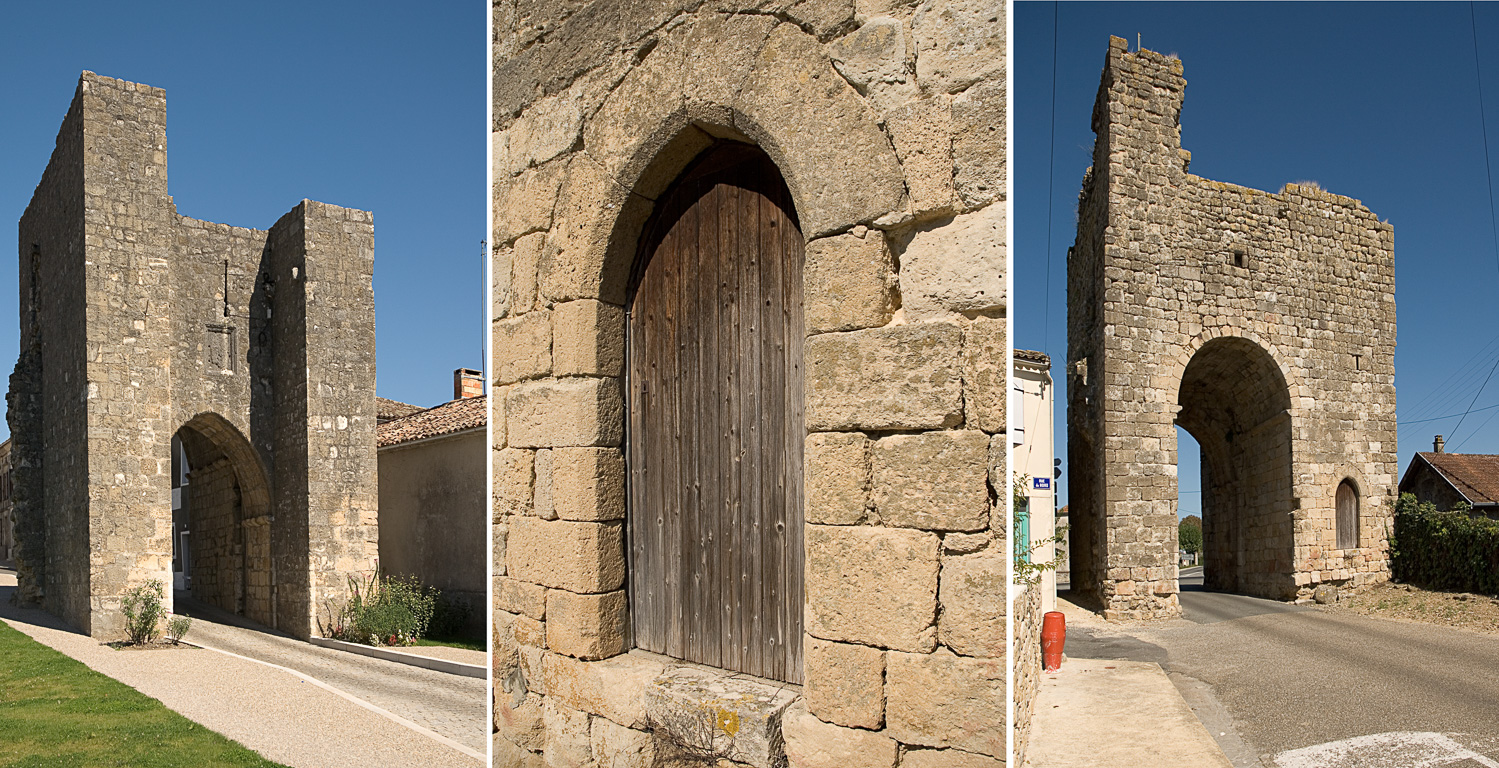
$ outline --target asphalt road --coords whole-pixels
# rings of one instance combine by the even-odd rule
[[[1161,623],[1076,628],[1069,631],[1067,654],[1084,658],[1123,658],[1160,663],[1237,767],[1334,768],[1499,767],[1499,638],[1464,630],[1388,620],[1200,590],[1200,571],[1195,584],[1184,577],[1181,598],[1185,619]]]

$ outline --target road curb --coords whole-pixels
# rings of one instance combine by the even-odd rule
[[[475,678],[487,679],[487,667],[397,651],[392,649],[350,643],[327,638],[313,637],[309,640],[314,645],[423,668],[435,671]]]

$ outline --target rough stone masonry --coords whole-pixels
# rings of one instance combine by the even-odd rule
[[[493,145],[493,416],[496,766],[541,766],[789,765],[798,768],[999,766],[1005,754],[1005,386],[1009,355],[1005,332],[1005,17],[994,0],[659,2],[497,0],[494,4]],[[657,200],[671,196],[674,182],[727,143],[768,157],[788,188],[805,250],[801,285],[802,351],[805,439],[796,441],[805,515],[791,535],[804,554],[800,686],[636,649],[629,585],[639,543],[625,541],[631,519],[657,512],[632,503],[627,479],[653,470],[626,464],[627,427],[639,406],[624,384],[632,275]]]
[[[195,468],[189,493],[199,532],[193,573],[203,599],[304,638],[317,631],[317,616],[343,596],[348,576],[371,572],[376,554],[375,356],[373,298],[373,226],[371,213],[304,200],[266,232],[181,217],[168,193],[164,90],[84,72],[58,135],[55,151],[19,226],[21,353],[10,383],[8,420],[13,436],[20,595],[98,638],[122,636],[121,595],[151,578],[172,584],[171,437],[180,435]]]
[[[1077,239],[1068,261],[1068,412],[1072,587],[1097,599],[1110,619],[1177,616],[1177,424],[1194,436],[1201,446],[1206,577],[1211,587],[1282,600],[1306,599],[1319,584],[1355,585],[1389,578],[1387,535],[1397,481],[1394,364],[1396,336],[1392,227],[1353,199],[1324,192],[1314,184],[1290,184],[1273,194],[1189,175],[1189,153],[1182,149],[1179,120],[1185,85],[1181,61],[1149,51],[1129,52],[1126,40],[1111,38],[1093,115],[1094,163],[1083,182]],[[1347,482],[1357,495],[1350,546],[1339,547],[1335,494]]]

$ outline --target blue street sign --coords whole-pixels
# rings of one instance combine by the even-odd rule
[[[1036,477],[1038,478],[1033,478],[1033,490],[1051,490],[1051,478]]]

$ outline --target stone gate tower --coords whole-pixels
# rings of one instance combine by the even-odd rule
[[[172,584],[174,547],[183,547],[173,512],[190,516],[193,596],[303,637],[316,633],[316,617],[345,590],[347,576],[371,571],[377,553],[372,215],[304,200],[265,232],[180,217],[167,188],[164,90],[84,72],[57,138],[56,148],[19,226],[21,355],[11,379],[8,418],[12,432],[20,594],[97,638],[121,635],[120,597],[131,587],[153,578]],[[192,470],[174,482],[175,442]]]
[[[1356,200],[1327,193],[1310,184],[1290,184],[1273,194],[1189,175],[1189,154],[1181,148],[1179,119],[1185,84],[1181,61],[1148,51],[1129,53],[1125,40],[1112,37],[1093,114],[1094,162],[1083,183],[1077,239],[1068,261],[1068,416],[1073,588],[1097,598],[1111,619],[1177,615],[1177,424],[1193,435],[1201,446],[1207,587],[1278,599],[1305,598],[1318,583],[1355,584],[1388,578],[1386,538],[1397,483],[1394,360],[1396,333],[1392,228]]]

